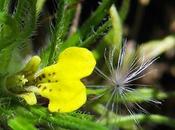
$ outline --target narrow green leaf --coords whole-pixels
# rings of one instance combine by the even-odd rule
[[[152,40],[148,42],[144,43],[139,47],[138,52],[139,50],[139,55],[142,56],[144,54],[145,57],[143,58],[147,59],[155,57],[157,57],[163,53],[164,53],[173,48],[175,48],[175,36],[172,35],[171,37],[171,35],[164,38],[165,39],[156,40]]]
[[[62,128],[64,128],[74,130],[87,130],[91,129],[96,130],[107,130],[107,128],[102,125],[101,125],[98,123],[93,122],[88,120],[84,120],[77,117],[75,117],[69,114],[63,114],[59,113],[49,114],[47,110],[45,109],[40,109],[39,107],[37,108],[31,107],[31,112],[36,115],[42,118],[42,119],[52,123],[53,124],[54,124],[61,127]]]
[[[27,119],[24,117],[16,117],[16,118],[8,120],[8,125],[14,130],[37,130],[33,124]]]
[[[82,26],[81,26],[79,31],[71,36],[63,45],[63,49],[69,46],[74,46],[76,45],[81,46],[81,41],[83,41],[87,40],[88,43],[88,45],[90,40],[88,39],[90,35],[91,36],[94,37],[95,36],[93,30],[92,28],[94,28],[98,26],[102,20],[107,14],[109,10],[109,9],[114,2],[116,0],[103,0],[102,2],[89,18],[84,22]],[[98,35],[97,35],[96,36],[100,36]]]
[[[0,0],[0,11],[2,11],[3,10],[4,4],[6,0]]]
[[[48,63],[51,64],[57,59],[57,56],[60,51],[60,46],[62,45],[66,38],[68,34],[70,25],[74,16],[76,7],[75,5],[78,3],[78,0],[60,0],[58,3],[59,6],[58,7],[56,21],[56,25],[53,32],[51,40],[50,52],[49,56]]]
[[[99,6],[93,14],[91,14],[91,15],[85,22],[80,29],[81,37],[83,41],[85,37],[89,37],[86,35],[89,34],[91,31],[92,33],[92,25],[93,27],[97,26],[106,15],[108,12],[111,6],[114,2],[116,0],[102,0],[102,4],[101,2]]]
[[[36,7],[36,14],[39,15],[43,8],[44,4],[45,4],[46,0],[37,0]]]
[[[131,0],[122,0],[122,5],[119,11],[119,15],[121,19],[122,22],[124,22],[127,16],[129,11],[130,3]]]
[[[104,36],[105,35],[105,31],[106,33],[111,27],[111,20],[108,20],[108,21],[103,24],[103,25],[98,28],[96,32],[95,32],[91,35],[84,41],[80,44],[80,46],[87,47],[89,47],[89,45],[93,44],[97,39]]]
[[[18,27],[21,33],[20,36],[20,38],[18,39],[25,40],[29,38],[29,36],[31,36],[33,31],[35,30],[36,26],[36,19],[37,21],[36,14],[36,1],[38,0],[26,0],[28,1],[23,0],[19,0],[18,3],[17,8],[16,6],[16,11],[14,15],[14,19],[17,21]]]
[[[129,125],[137,123],[136,122],[136,121],[140,123],[154,123],[159,124],[163,125],[162,124],[173,127],[174,129],[175,127],[175,120],[171,118],[165,116],[152,114],[150,115],[138,114],[134,114],[136,115],[124,116],[117,116],[116,118],[112,118],[108,120],[105,119],[100,122],[103,124],[107,124],[105,123],[114,124],[112,125],[116,124],[119,127],[124,127],[125,125]]]
[[[175,92],[172,92],[166,93],[162,91],[159,91],[155,89],[149,88],[138,88],[140,89],[136,89],[131,92],[125,93],[125,98],[127,102],[133,103],[138,102],[142,102],[149,101],[153,99],[157,100],[161,100],[166,99],[171,97],[175,97]],[[88,92],[89,96],[91,94],[99,95],[105,92],[108,87],[109,89],[109,86],[102,86],[102,89],[90,89],[90,87],[88,88]],[[109,101],[108,100],[110,96],[110,94],[109,96],[107,92],[106,92],[105,96],[103,100],[105,101]],[[115,102],[123,102],[123,101],[120,97],[120,96],[116,99],[119,99]]]

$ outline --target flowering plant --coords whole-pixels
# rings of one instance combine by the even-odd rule
[[[163,39],[159,40],[152,40],[139,46],[140,40],[147,40],[146,31],[138,30],[142,20],[141,15],[143,8],[149,4],[149,0],[145,3],[143,0],[139,0],[136,16],[132,17],[127,17],[128,12],[130,11],[129,7],[137,4],[128,0],[117,1],[113,0],[89,1],[76,0],[0,0],[0,129],[5,130],[36,130],[40,129],[45,130],[109,130],[121,130],[153,129],[156,124],[166,125],[175,128],[175,120],[162,114],[168,114],[154,107],[155,104],[162,108],[159,104],[170,97],[174,97],[174,92],[167,92],[163,84],[164,80],[158,80],[164,77],[164,71],[171,73],[172,77],[175,75],[174,71],[173,62],[164,64],[159,63],[161,60],[174,58],[171,49],[175,47],[175,39],[174,35],[167,36]],[[173,30],[173,21],[170,30],[169,29],[168,34]],[[162,30],[157,27],[160,32],[157,34],[162,36]],[[131,8],[131,15],[135,9]],[[147,107],[147,103],[154,104]],[[149,20],[148,15],[144,19]],[[170,22],[169,18],[165,23]],[[165,54],[162,59],[161,54]],[[173,14],[169,13],[166,17]],[[173,118],[173,112],[170,112]],[[86,6],[92,7],[87,9]],[[150,113],[148,115],[147,109]],[[122,40],[128,38],[128,40]],[[157,71],[154,71],[156,67]]]

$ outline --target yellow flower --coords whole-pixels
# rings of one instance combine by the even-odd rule
[[[22,75],[23,79],[21,77],[21,81],[23,82],[26,81],[30,86],[30,84],[34,84],[33,82],[35,78],[34,75],[36,72],[38,68],[41,61],[40,57],[38,56],[33,56],[30,60],[26,65],[25,68],[19,73]],[[36,96],[35,96],[34,92],[30,91],[22,94],[18,94],[18,96],[22,97],[27,103],[27,104],[32,105],[36,104],[37,102]],[[24,83],[23,85],[25,85]],[[30,83],[31,82],[33,83]]]
[[[30,91],[34,90],[33,91],[44,97],[49,99],[49,103],[48,107],[51,112],[70,112],[76,110],[82,106],[86,101],[86,89],[84,85],[81,81],[81,79],[91,74],[95,66],[96,62],[94,57],[92,53],[88,50],[84,48],[76,47],[70,47],[66,49],[59,55],[57,63],[53,65],[44,68],[39,72],[36,75],[36,88],[33,87]],[[34,99],[33,94],[29,93],[26,95],[22,94],[22,97],[28,102],[26,103],[32,104],[33,102],[31,103],[30,99]],[[29,97],[32,96],[32,98]]]

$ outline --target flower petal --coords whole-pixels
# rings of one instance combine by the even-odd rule
[[[81,78],[85,77],[91,74],[95,66],[96,62],[94,57],[92,53],[92,52],[85,48],[75,47],[70,47],[66,49],[60,54],[60,55],[58,59],[58,64],[61,69],[60,70],[63,77],[64,74],[64,78],[70,78],[74,77]]]
[[[36,104],[37,102],[35,94],[32,92],[28,92],[26,93],[18,95],[23,98],[27,103],[27,104],[32,105]]]
[[[40,57],[38,56],[33,56],[29,61],[24,68],[21,73],[25,73],[25,74],[29,75],[29,73],[35,73],[37,70],[41,61]]]
[[[70,112],[76,110],[82,106],[86,101],[86,89],[82,82],[81,83],[80,79],[87,76],[91,74],[95,66],[96,62],[94,57],[92,53],[88,50],[84,48],[76,47],[71,47],[66,49],[60,54],[60,55],[58,59],[58,63],[44,68],[37,74],[36,75],[36,81],[38,85],[37,86],[39,89],[38,93],[42,96],[48,98],[49,100],[49,110],[52,112]]]
[[[39,56],[33,56],[29,61],[24,68],[20,73],[25,75],[25,78],[28,79],[29,82],[32,83],[30,82],[34,83],[32,82],[34,79],[34,73],[38,70],[40,62],[41,62],[41,60]]]
[[[78,81],[79,80],[75,81],[65,80],[65,81],[54,83],[45,83],[39,84],[39,93],[40,95],[49,99],[49,110],[52,112],[71,112],[78,109],[79,108],[86,102],[86,91],[85,87],[82,82]]]
[[[37,83],[56,82],[58,81],[68,79],[66,80],[72,79],[70,80],[74,79],[78,80],[91,74],[95,66],[96,62],[94,57],[92,53],[88,50],[84,48],[76,47],[72,47],[68,48],[61,53],[58,59],[58,63],[44,68],[39,72],[36,75],[36,77]]]

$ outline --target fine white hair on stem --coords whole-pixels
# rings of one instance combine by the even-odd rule
[[[110,76],[109,76],[101,71],[100,69],[96,67],[95,70],[98,74],[110,83],[109,87],[107,89],[108,96],[107,101],[105,106],[107,110],[110,110],[111,112],[115,112],[119,114],[120,105],[124,106],[128,112],[129,114],[133,115],[136,109],[137,110],[142,111],[144,114],[149,113],[137,102],[130,102],[127,97],[129,94],[133,94],[138,97],[143,97],[143,101],[145,100],[144,99],[143,95],[138,92],[136,92],[134,88],[131,87],[136,86],[145,86],[147,85],[131,83],[150,74],[150,72],[145,72],[145,70],[157,60],[157,57],[149,58],[151,59],[146,59],[144,55],[142,56],[137,56],[137,53],[128,54],[127,45],[126,41],[121,48],[119,52],[117,63],[117,64],[114,63],[116,54],[116,47],[114,47],[108,51],[110,53],[107,53],[107,49],[106,48],[104,54],[105,62],[106,64],[110,74]],[[161,102],[153,100],[154,99],[147,99],[145,102],[160,104]],[[134,119],[137,125],[138,125],[138,121]],[[105,95],[104,92],[103,95]]]

